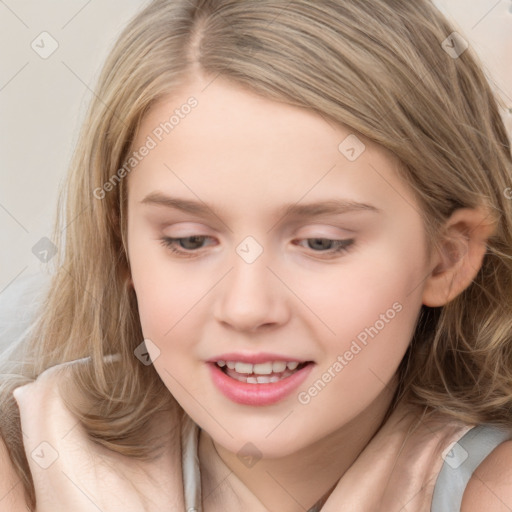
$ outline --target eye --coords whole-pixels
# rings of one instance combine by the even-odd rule
[[[205,240],[212,238],[204,235],[191,235],[193,236],[175,238],[169,237],[164,237],[160,239],[163,246],[171,250],[171,252],[184,257],[194,257],[199,254]],[[299,242],[307,242],[309,247],[315,252],[334,256],[336,254],[348,252],[350,247],[354,244],[354,239],[338,240],[323,238],[306,238]]]
[[[331,255],[335,255],[341,253],[348,252],[350,247],[354,244],[354,239],[338,240],[329,239],[325,238],[308,238],[301,241],[302,242],[307,242],[309,247],[316,249],[312,252],[316,252],[325,253]]]
[[[200,235],[191,235],[193,236],[174,238],[168,237],[164,237],[160,240],[162,244],[176,254],[186,257],[194,257],[202,247],[200,247],[203,241],[211,237]]]

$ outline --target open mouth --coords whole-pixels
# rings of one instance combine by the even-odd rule
[[[309,376],[315,365],[314,361],[270,361],[254,364],[241,361],[217,360],[208,361],[212,382],[219,391],[230,400],[236,403],[252,406],[266,406],[276,404],[290,396]]]
[[[254,365],[246,363],[241,363],[218,361],[215,364],[220,368],[223,373],[240,382],[251,384],[265,384],[278,382],[291,376],[310,364],[312,364],[312,360],[300,363],[296,362],[283,362],[285,361],[263,363]]]

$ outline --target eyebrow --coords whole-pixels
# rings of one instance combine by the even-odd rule
[[[282,205],[276,212],[277,217],[283,217],[288,216],[301,218],[306,217],[312,217],[324,215],[338,215],[352,212],[365,211],[380,213],[380,209],[372,205],[345,199],[341,199],[335,198],[306,204],[292,203]],[[160,192],[151,192],[139,203],[147,205],[160,206],[183,211],[201,216],[215,215],[217,217],[221,218],[221,213],[214,207],[203,202],[168,196]]]

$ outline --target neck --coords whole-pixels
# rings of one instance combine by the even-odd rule
[[[269,510],[278,510],[284,512],[304,512],[317,504],[318,511],[334,488],[339,480],[351,466],[382,425],[390,406],[398,382],[394,379],[384,390],[365,410],[352,420],[327,436],[293,454],[284,457],[271,459],[263,458],[251,468],[246,467],[239,459],[236,453],[232,453],[216,443],[204,430],[202,434],[224,464],[263,506]]]

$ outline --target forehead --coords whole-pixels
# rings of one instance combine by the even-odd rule
[[[210,140],[223,144],[236,140],[236,148],[245,147],[261,153],[270,151],[284,145],[288,150],[290,159],[294,149],[299,153],[316,150],[338,155],[340,140],[350,135],[355,135],[354,131],[312,110],[267,98],[252,91],[246,87],[220,77],[213,79],[197,76],[193,81],[166,95],[153,105],[144,117],[138,131],[134,147],[143,143],[146,136],[151,135],[159,145],[172,144],[173,140],[179,139],[179,144],[197,148],[198,141],[206,148]],[[383,158],[394,159],[394,154],[360,134],[356,135],[366,147]],[[263,140],[267,143],[263,149],[258,143]],[[226,135],[230,135],[230,139],[226,141]]]
[[[196,81],[163,98],[151,108],[141,123],[132,149],[137,150],[149,142],[152,147],[129,175],[131,193],[140,201],[152,192],[171,192],[192,199],[203,198],[247,209],[252,205],[268,206],[282,202],[297,202],[302,198],[313,201],[325,199],[327,194],[341,197],[347,194],[352,201],[367,202],[373,200],[377,208],[384,205],[383,187],[387,187],[395,197],[391,201],[409,193],[399,181],[395,171],[399,160],[389,151],[348,128],[330,121],[313,111],[265,98],[219,78],[210,83]]]

